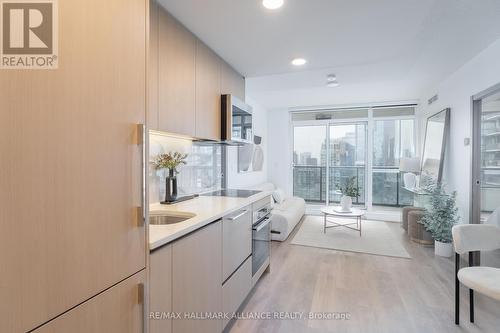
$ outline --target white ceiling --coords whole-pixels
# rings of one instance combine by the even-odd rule
[[[227,61],[248,78],[247,89],[250,96],[267,108],[412,100],[419,98],[422,91],[440,81],[500,37],[500,0],[285,0],[285,5],[277,11],[270,11],[261,6],[261,0],[159,0],[162,5]],[[335,73],[342,86],[335,88],[326,88],[326,74]],[[289,63],[293,57],[304,57],[310,62],[298,69]]]

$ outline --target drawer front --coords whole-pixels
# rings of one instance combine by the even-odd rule
[[[232,315],[232,313],[236,312],[249,293],[252,287],[252,257],[249,257],[244,263],[225,283],[222,288],[223,298],[223,312]],[[230,320],[224,318],[223,327],[226,327]]]
[[[250,206],[231,214],[223,219],[223,282],[241,265],[246,258],[251,255],[252,249],[252,211]]]
[[[69,311],[56,318],[44,325],[33,331],[33,333],[64,333],[68,332],[75,333],[139,333],[144,332],[144,320],[145,316],[144,309],[144,296],[142,287],[146,283],[145,270],[143,270]]]

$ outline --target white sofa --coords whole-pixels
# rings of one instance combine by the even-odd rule
[[[271,224],[272,236],[272,240],[282,241],[286,240],[295,227],[305,214],[305,200],[298,197],[287,197],[279,204],[273,201],[272,220]],[[276,190],[274,184],[270,183],[264,183],[254,188],[258,190],[273,192]]]

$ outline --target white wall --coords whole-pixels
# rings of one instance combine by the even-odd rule
[[[246,103],[253,107],[254,134],[262,137],[262,146],[264,153],[264,166],[262,171],[258,172],[238,173],[237,168],[237,147],[231,146],[227,147],[227,186],[230,188],[246,188],[261,184],[268,181],[268,160],[269,156],[268,151],[269,142],[267,110],[260,106],[256,101],[249,97],[246,98]]]
[[[469,223],[471,168],[471,146],[464,146],[464,139],[472,137],[472,121],[471,96],[480,92],[500,82],[500,38],[468,62],[442,82],[432,87],[421,96],[421,112],[420,119],[422,124],[420,134],[424,136],[425,126],[425,121],[428,116],[448,107],[451,107],[451,130],[449,143],[447,150],[444,175],[444,179],[449,189],[457,191],[457,201],[462,222]],[[427,106],[427,99],[437,93],[440,99],[431,106]]]
[[[287,109],[281,109],[268,112],[268,131],[269,143],[268,148],[269,156],[269,160],[268,164],[269,168],[269,181],[273,183],[278,187],[281,188],[289,195],[293,195],[292,172],[292,150],[293,140],[290,128],[290,117]]]

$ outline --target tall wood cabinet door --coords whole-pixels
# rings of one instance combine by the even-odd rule
[[[0,77],[0,332],[25,332],[55,317],[144,268],[146,255],[145,227],[137,223],[137,209],[142,203],[142,150],[135,139],[138,124],[145,122],[146,86],[146,0],[73,0],[57,2],[59,14],[59,68],[52,70],[2,70]]]
[[[173,292],[173,312],[201,314],[222,312],[222,225],[220,221],[197,231],[173,244],[173,282],[172,286]],[[222,321],[218,319],[202,320],[189,319],[173,319],[173,332],[194,333],[202,332],[207,333],[220,333],[222,329]]]
[[[172,321],[169,317],[164,315],[172,312],[172,245],[168,245],[154,251],[150,256],[150,266],[149,264],[150,273],[149,277],[150,281],[149,287],[150,293],[150,305],[149,312],[155,315],[149,318],[149,325],[150,333],[172,333]]]
[[[192,136],[195,136],[195,56],[196,40],[194,36],[174,18],[159,5],[159,12],[159,130]]]
[[[116,285],[86,302],[71,310],[32,332],[34,333],[133,333],[142,333],[145,318],[143,288],[145,281],[145,272],[141,271],[135,275]]]
[[[156,0],[151,0],[150,3],[149,30],[148,71],[148,104],[147,121],[149,129],[158,130],[159,112],[159,36],[159,6]]]
[[[221,136],[221,96],[220,91],[221,77],[220,62],[217,55],[201,41],[197,41],[196,48],[196,137],[205,139],[220,140]]]
[[[221,94],[231,94],[235,96],[245,102],[245,78],[241,75],[228,64],[224,60],[221,63]]]

